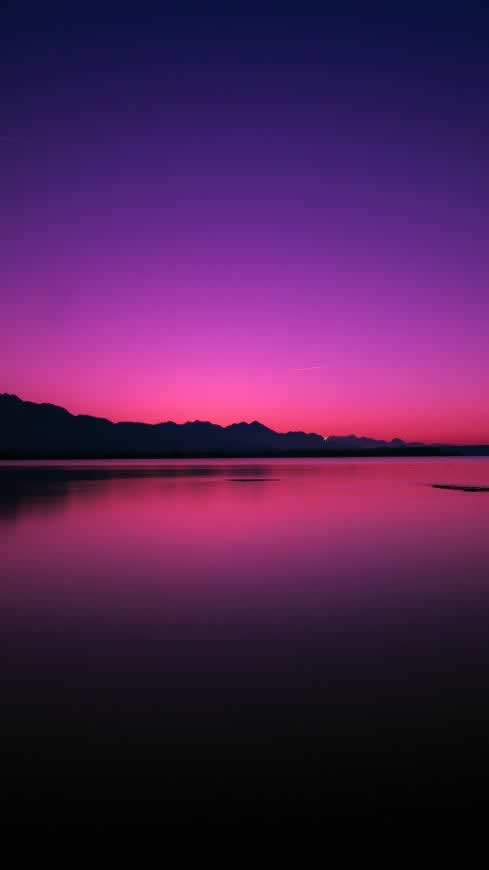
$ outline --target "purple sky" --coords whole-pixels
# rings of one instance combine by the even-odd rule
[[[275,428],[470,442],[489,441],[489,294],[488,285],[489,167],[487,13],[461,4],[438,15],[428,3],[405,12],[346,3],[336,15],[301,4],[209,4],[169,5],[159,13],[140,6],[22,8],[8,3],[0,64],[9,87],[0,117],[2,284],[0,331],[3,391],[117,419],[165,420],[208,419],[221,423],[257,419]]]

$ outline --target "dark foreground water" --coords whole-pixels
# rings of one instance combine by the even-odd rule
[[[227,821],[371,816],[388,819],[407,812],[470,813],[487,805],[489,786],[489,493],[438,489],[431,484],[489,486],[489,459],[408,459],[56,463],[0,465],[1,813],[5,821]]]

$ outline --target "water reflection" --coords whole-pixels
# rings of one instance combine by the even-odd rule
[[[5,812],[16,818],[55,809],[63,818],[103,815],[184,818],[247,816],[270,817],[381,814],[414,806],[463,808],[478,801],[477,781],[489,782],[489,681],[488,618],[489,513],[487,499],[474,492],[434,490],[433,482],[475,486],[489,485],[489,461],[477,459],[424,460],[57,463],[0,467],[1,610],[3,690],[2,738]]]

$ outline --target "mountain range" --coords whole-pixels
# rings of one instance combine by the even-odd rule
[[[370,439],[353,435],[324,437],[314,433],[295,432],[279,433],[256,421],[250,423],[240,422],[225,426],[199,421],[182,423],[164,422],[153,424],[130,422],[115,423],[103,418],[86,415],[73,415],[64,408],[53,404],[24,401],[14,394],[0,394],[0,458],[108,457],[223,456],[284,455],[351,455],[368,453],[383,454],[414,452],[444,453],[473,452],[489,452],[489,447],[465,448],[404,442],[400,438],[389,441]]]

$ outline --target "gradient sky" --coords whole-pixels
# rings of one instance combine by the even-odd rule
[[[446,4],[287,3],[263,3],[57,4],[6,2],[0,18],[0,68],[4,89],[0,114],[1,390],[118,420],[208,419],[220,423],[258,419],[274,428],[428,440],[489,442],[489,298],[488,275],[489,179],[489,13],[482,4]]]

